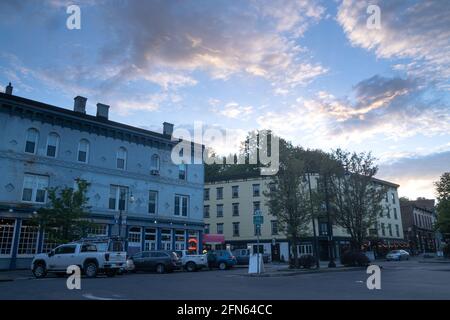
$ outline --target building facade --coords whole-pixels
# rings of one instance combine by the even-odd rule
[[[197,250],[201,250],[203,226],[203,212],[204,169],[202,164],[173,164],[170,153],[177,142],[171,139],[173,125],[165,122],[162,134],[118,123],[108,119],[109,105],[97,104],[97,116],[85,114],[86,98],[76,96],[73,111],[12,95],[12,87],[0,95],[0,269],[28,268],[34,254],[48,251],[56,245],[46,241],[44,232],[29,224],[29,218],[41,207],[47,205],[47,187],[74,187],[76,179],[83,179],[90,183],[88,193],[91,218],[95,224],[90,235],[121,235],[128,239],[127,245],[130,253],[142,250],[169,249],[185,249],[190,242]]]
[[[252,178],[205,182],[204,201],[204,211],[205,233],[212,234],[223,234],[225,239],[225,245],[229,245],[233,249],[251,247],[255,249],[258,232],[260,236],[260,250],[270,255],[273,261],[287,260],[289,256],[289,244],[285,235],[281,233],[276,217],[270,215],[266,202],[268,198],[263,194],[270,191],[272,179],[266,176],[260,176]],[[403,231],[397,190],[398,185],[374,178],[374,182],[389,188],[386,195],[382,202],[383,212],[378,218],[376,228],[369,230],[372,241],[368,245],[372,246],[390,247],[403,241]],[[321,260],[328,260],[330,253],[328,231],[328,224],[326,219],[315,219],[315,224],[318,241],[318,252]],[[333,253],[337,257],[350,246],[349,237],[345,230],[337,226],[332,225],[334,249]],[[308,254],[314,254],[313,224],[311,220],[307,234],[297,248],[299,255]],[[255,210],[259,210],[263,216],[264,222],[259,229],[253,225],[253,215]],[[312,175],[311,184],[312,189],[316,188],[317,176]]]
[[[422,199],[423,200],[409,201],[401,201],[401,210],[403,225],[405,239],[409,242],[411,250],[415,253],[436,252],[438,246],[437,242],[439,241],[436,234],[434,226],[437,220],[434,208],[434,200],[430,200]]]

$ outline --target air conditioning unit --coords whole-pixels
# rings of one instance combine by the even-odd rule
[[[155,175],[159,176],[159,170],[151,170],[150,173],[151,175]]]

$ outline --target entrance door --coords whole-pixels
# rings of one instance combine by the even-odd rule
[[[325,261],[329,260],[329,254],[328,241],[326,240],[320,240],[319,243],[319,256],[320,260],[324,260]]]
[[[272,261],[280,261],[280,244],[278,243],[277,242],[274,246],[272,243],[271,249],[271,253],[272,253],[271,257]]]

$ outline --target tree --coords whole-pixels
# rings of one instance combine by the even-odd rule
[[[60,243],[66,243],[80,238],[86,235],[89,228],[93,226],[89,220],[88,213],[89,208],[87,205],[89,199],[86,195],[88,188],[90,184],[83,180],[76,180],[77,186],[76,190],[67,187],[63,189],[55,188],[48,188],[49,207],[40,208],[32,219],[33,223],[41,228],[45,232],[46,238],[49,242]]]
[[[446,172],[441,176],[439,181],[435,182],[437,197],[438,205],[437,203],[436,209],[438,217],[437,222],[437,227],[441,233],[446,237],[444,238],[450,238],[450,172]]]
[[[307,184],[305,177],[305,163],[301,156],[302,149],[294,146],[290,143],[280,138],[279,148],[280,164],[278,174],[273,177],[273,183],[270,191],[263,193],[268,199],[266,203],[269,210],[269,214],[277,218],[280,231],[284,233],[289,241],[293,255],[295,267],[299,267],[299,263],[297,247],[301,237],[306,233],[311,218]]]
[[[375,158],[372,157],[371,153],[351,153],[338,149],[332,153],[332,158],[339,166],[330,165],[321,179],[322,183],[329,190],[329,199],[334,221],[339,226],[345,229],[351,237],[351,245],[353,250],[359,250],[368,236],[368,230],[377,225],[377,217],[383,210],[381,203],[386,193],[386,188],[380,185],[375,183],[373,179],[379,168],[374,164]]]

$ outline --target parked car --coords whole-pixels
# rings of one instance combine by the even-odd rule
[[[184,269],[190,272],[199,270],[205,267],[208,267],[207,258],[206,254],[199,255],[192,253],[188,250],[177,250],[179,251],[175,251],[181,260],[182,266]]]
[[[237,250],[233,250],[232,253],[236,258],[238,266],[239,265],[248,265],[249,263],[250,258],[251,254],[251,250],[247,249],[235,249]],[[270,259],[270,255],[265,253],[262,254],[263,258],[263,262],[265,263],[268,263]]]
[[[394,251],[390,251],[386,256],[386,260],[390,261],[393,260],[399,261],[404,260],[409,260],[409,258],[410,254],[407,251],[403,250],[392,250]]]
[[[235,265],[236,265],[237,261],[235,257],[229,250],[214,250],[216,251],[211,251],[207,253],[207,260],[209,269],[214,268],[218,268],[221,270],[225,270],[231,268]]]
[[[31,270],[36,278],[44,278],[49,272],[61,274],[65,274],[67,269],[71,265],[77,265],[86,276],[91,278],[96,276],[100,273],[104,273],[108,276],[113,277],[126,263],[126,253],[121,242],[115,239],[103,239],[103,242],[98,242],[94,239],[91,241],[86,239],[75,242],[58,246],[49,253],[42,253],[35,256],[31,264]]]
[[[145,251],[135,254],[131,257],[127,263],[127,265],[133,265],[133,271],[155,271],[158,273],[173,272],[174,270],[178,270],[182,268],[182,264],[181,260],[178,256],[174,251],[164,251]]]

